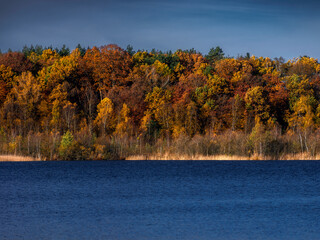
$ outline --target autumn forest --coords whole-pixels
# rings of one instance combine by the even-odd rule
[[[71,52],[65,45],[60,49],[26,46],[19,52],[10,51],[0,54],[0,154],[31,156],[43,160],[124,159],[130,156],[172,153],[188,155],[212,155],[261,156],[273,159],[281,158],[286,155],[303,153],[313,157],[320,153],[320,65],[318,60],[305,56],[286,61],[282,57],[273,59],[248,55],[228,58],[220,47],[212,48],[205,56],[193,49],[163,52],[155,50],[149,51],[139,50],[135,52],[130,45],[125,49],[112,45],[89,48],[78,47]]]

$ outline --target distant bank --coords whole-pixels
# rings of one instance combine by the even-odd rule
[[[289,155],[289,154],[281,156],[281,157],[276,159],[266,156],[253,155],[249,157],[247,156],[225,155],[179,155],[164,153],[166,154],[138,155],[127,156],[124,160],[136,161],[139,160],[203,160],[222,161],[226,160],[235,161],[239,160],[240,161],[255,160],[253,161],[262,160],[320,160],[320,155],[313,156],[306,154],[293,154]],[[39,161],[47,161],[42,159],[27,156],[9,155],[0,155],[0,162],[16,162]],[[89,160],[88,158],[83,160]],[[51,161],[57,161],[56,159]],[[104,159],[107,160],[109,159]]]

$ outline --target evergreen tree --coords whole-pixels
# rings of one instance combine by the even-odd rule
[[[225,54],[224,53],[222,49],[218,46],[215,48],[211,48],[207,55],[205,57],[210,61],[208,62],[212,63],[219,60],[223,59]]]

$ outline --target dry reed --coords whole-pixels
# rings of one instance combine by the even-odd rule
[[[124,160],[214,160],[218,161],[229,160],[244,160],[242,161],[249,160],[274,160],[274,158],[271,158],[267,156],[255,155],[250,156],[224,155],[198,155],[200,154],[194,155],[182,155],[165,153],[161,155],[160,154],[140,155],[135,155],[129,156]],[[278,159],[276,160],[320,160],[320,155],[312,156],[305,153],[301,154],[287,154],[282,156]]]
[[[0,155],[0,162],[6,162],[6,161],[10,162],[14,162],[31,161],[38,161],[40,160],[32,157],[25,156],[11,155]]]

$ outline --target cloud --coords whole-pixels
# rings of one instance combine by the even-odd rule
[[[106,1],[100,0],[91,1],[83,0],[11,0],[4,3],[0,10],[0,21],[4,23],[0,25],[0,47],[4,50],[9,48],[20,49],[26,44],[59,45],[66,44],[72,47],[79,43],[90,46],[114,43],[124,46],[129,43],[138,48],[150,49],[155,48],[160,49],[195,48],[205,53],[212,47],[218,45],[222,46],[229,55],[245,54],[247,51],[270,56],[289,55],[296,55],[304,51],[316,57],[320,55],[320,50],[316,40],[320,38],[320,33],[316,31],[320,18],[317,12],[320,7],[320,2],[308,0],[303,1],[293,0],[223,0],[201,0],[197,1],[189,0],[110,0]]]

